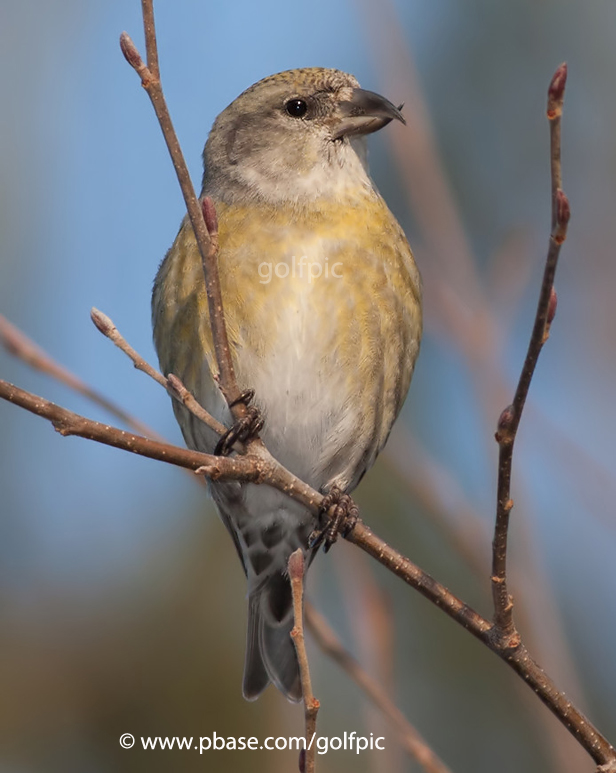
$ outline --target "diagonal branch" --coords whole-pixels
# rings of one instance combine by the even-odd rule
[[[607,740],[556,686],[544,671],[532,658],[520,640],[515,646],[499,637],[494,636],[494,626],[427,573],[374,534],[363,522],[359,521],[354,529],[345,538],[362,549],[420,593],[484,644],[516,671],[598,764],[614,766],[604,770],[610,773],[616,773],[616,751]]]
[[[247,412],[245,404],[238,400],[240,393],[235,376],[224,317],[217,261],[217,227],[213,207],[204,202],[201,206],[194,189],[163,93],[158,71],[157,50],[153,14],[152,0],[142,0],[144,15],[148,62],[156,63],[153,71],[146,66],[130,36],[124,31],[120,38],[120,45],[125,58],[141,78],[142,85],[148,94],[154,109],[173,163],[202,260],[208,304],[210,322],[219,374],[219,385],[229,405],[235,421],[244,418]]]
[[[162,461],[203,474],[212,479],[222,478],[240,480],[249,479],[258,483],[263,474],[262,465],[258,460],[241,457],[224,458],[190,450],[173,445],[130,433],[115,427],[89,419],[66,409],[44,398],[23,390],[4,380],[0,380],[0,397],[26,410],[51,422],[54,428],[63,436],[77,436],[157,460]]]
[[[166,378],[143,358],[126,340],[121,334],[111,319],[104,313],[93,307],[90,314],[92,321],[98,330],[131,359],[135,368],[143,372],[168,391],[171,397],[178,400],[188,407],[206,425],[222,436],[227,431],[225,427],[212,416],[202,406],[195,407],[196,401],[185,388],[177,377],[170,373]]]

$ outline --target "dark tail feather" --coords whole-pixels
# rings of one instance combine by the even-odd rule
[[[247,641],[243,682],[243,694],[245,699],[251,701],[256,700],[270,682],[268,674],[261,655],[259,640],[260,614],[258,608],[260,601],[259,597],[250,597],[249,601],[248,620]]]
[[[247,645],[243,685],[243,695],[248,700],[255,700],[271,681],[289,700],[297,702],[302,696],[299,668],[293,643],[290,637],[293,621],[291,592],[288,577],[277,573],[270,576],[264,585],[249,594]]]

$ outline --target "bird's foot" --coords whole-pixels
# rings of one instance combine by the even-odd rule
[[[325,525],[313,531],[309,539],[309,547],[316,550],[323,544],[323,552],[328,552],[332,545],[336,542],[339,535],[346,536],[354,527],[358,519],[359,511],[352,498],[336,487],[332,487],[328,494],[324,497],[320,509],[320,518],[326,518]]]
[[[237,399],[230,403],[229,408],[242,402],[246,407],[246,415],[234,423],[234,424],[225,434],[221,436],[215,448],[214,454],[224,456],[231,451],[234,444],[239,441],[245,442],[256,437],[262,429],[264,425],[264,421],[258,409],[250,405],[255,393],[251,388],[243,391]]]

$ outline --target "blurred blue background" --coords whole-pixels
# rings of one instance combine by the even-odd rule
[[[615,111],[616,6],[609,2],[514,0],[510,3],[346,0],[207,3],[184,0],[155,7],[164,90],[194,181],[201,181],[201,150],[214,117],[248,85],[273,72],[301,66],[333,66],[354,73],[364,86],[405,104],[408,129],[391,127],[371,139],[373,176],[414,245],[426,288],[426,335],[411,393],[388,451],[357,492],[363,516],[379,533],[488,615],[489,540],[495,500],[496,447],[492,438],[499,411],[509,402],[527,345],[547,243],[550,213],[548,131],[544,114],[547,85],[557,64],[567,59],[570,71],[563,128],[563,176],[574,213],[557,280],[559,311],[536,374],[516,449],[510,564],[520,627],[540,662],[613,741],[616,736],[616,566],[614,418],[616,278],[612,229],[616,197]],[[234,551],[202,488],[181,471],[76,438],[62,439],[45,421],[0,402],[0,768],[2,772],[160,770],[192,771],[205,763],[193,752],[150,753],[119,749],[119,735],[280,735],[301,733],[302,713],[271,691],[253,705],[241,699],[245,615],[244,582]],[[166,395],[96,331],[88,319],[92,305],[106,312],[140,353],[154,364],[149,307],[152,279],[183,215],[183,202],[149,101],[119,51],[118,34],[126,29],[143,52],[139,2],[3,0],[0,30],[0,311],[59,361],[174,442],[182,443]],[[347,544],[316,560],[310,595],[368,669],[383,679],[402,708],[454,771],[505,770],[593,770],[592,762],[504,665],[438,612]],[[364,706],[357,689],[313,647],[314,688],[323,704],[318,733],[329,736],[352,730],[386,734],[388,752],[358,757],[335,751],[319,760],[322,770],[418,770],[398,749],[394,732]],[[101,410],[0,349],[0,376],[90,417],[110,421]],[[207,769],[284,770],[295,764],[293,753],[209,753]]]

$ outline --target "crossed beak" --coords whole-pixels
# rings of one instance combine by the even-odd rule
[[[333,138],[338,139],[345,136],[365,135],[377,131],[394,119],[398,120],[405,124],[405,120],[400,111],[402,104],[398,109],[389,100],[374,92],[358,88],[352,91],[351,100],[339,102],[339,121],[333,131]]]

